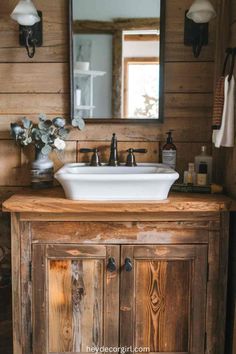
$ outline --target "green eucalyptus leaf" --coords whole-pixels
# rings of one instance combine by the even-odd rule
[[[45,130],[44,122],[39,121],[41,122],[38,123],[38,128],[41,130]]]
[[[64,128],[60,128],[62,129],[59,129],[58,133],[59,135],[62,139],[66,139],[69,133],[69,130]]]
[[[11,123],[11,134],[16,140],[18,139],[20,135],[24,133],[24,130],[19,124],[15,123]]]
[[[52,151],[52,147],[49,145],[45,145],[42,149],[41,151],[43,155],[47,155]]]
[[[49,135],[45,134],[41,136],[41,139],[43,143],[48,144],[50,139],[49,140]]]
[[[46,114],[42,113],[40,113],[38,118],[40,122],[43,122],[47,120],[47,118]]]
[[[77,127],[77,120],[74,118],[71,123],[73,127]]]
[[[24,117],[22,120],[23,127],[26,129],[28,129],[33,125],[32,120],[31,122],[28,118]]]
[[[85,123],[83,119],[81,117],[77,122],[77,127],[81,130],[83,130],[85,126]]]
[[[53,125],[58,128],[63,128],[66,124],[66,122],[64,118],[59,117],[55,117],[52,121]]]

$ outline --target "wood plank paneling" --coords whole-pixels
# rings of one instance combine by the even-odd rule
[[[57,62],[61,63],[68,62],[68,58],[69,54],[68,45],[66,44],[55,44],[57,45],[46,46],[37,48],[37,53],[31,60],[29,57],[28,62],[33,63],[43,63],[43,62],[47,63],[52,62],[52,63]],[[24,50],[20,47],[7,47],[3,46],[5,47],[0,47],[0,63],[20,63],[24,62],[26,58],[26,54]]]
[[[168,124],[168,118],[172,118],[174,117],[179,118],[183,118],[188,117],[192,122],[196,118],[205,118],[206,120],[211,116],[212,108],[213,98],[212,94],[192,93],[167,93],[165,96],[165,125]]]
[[[165,46],[165,61],[168,62],[195,62],[199,61],[199,58],[196,58],[193,54],[192,47],[184,46],[183,41],[182,41],[178,43],[169,43],[167,42]],[[210,43],[210,45],[202,47],[201,57],[201,61],[214,61],[214,43]]]
[[[17,65],[14,63],[7,64],[1,63],[0,66],[0,93],[7,93],[11,94],[18,93],[26,93],[30,94],[39,93],[68,93],[69,88],[68,81],[69,72],[68,71],[68,65],[63,63],[47,63],[47,66],[40,63],[18,63]]]
[[[188,352],[188,339],[189,335],[188,322],[189,315],[190,279],[191,268],[189,262],[183,261],[159,261],[141,260],[136,262],[136,287],[135,291],[138,296],[136,296],[136,331],[135,335],[136,339],[135,345],[138,347],[149,347],[151,352]],[[178,335],[176,332],[176,323],[178,323]],[[177,296],[173,297],[174,292]]]
[[[190,93],[188,92],[211,93],[213,90],[213,66],[211,62],[201,62],[183,63],[174,63],[165,63],[165,92],[181,92]]]
[[[5,116],[5,120],[7,120],[7,115],[15,115],[16,121],[20,115],[21,116],[34,114],[37,115],[41,112],[45,112],[46,114],[50,114],[59,115],[69,111],[69,95],[67,94],[53,93],[55,94],[29,94],[26,93],[22,94],[0,94],[0,114]]]

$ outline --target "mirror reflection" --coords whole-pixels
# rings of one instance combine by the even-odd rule
[[[160,23],[161,5],[159,0],[109,0],[72,0],[72,42],[73,46],[72,57],[72,111],[73,117],[81,117],[87,119],[95,118],[99,119],[110,118],[145,120],[151,119],[162,120],[161,106],[162,86],[161,37],[162,33]]]

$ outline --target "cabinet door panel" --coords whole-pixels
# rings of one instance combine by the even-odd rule
[[[134,269],[130,272],[126,272],[124,267],[122,268],[121,283],[121,323],[120,327],[121,335],[121,346],[131,346],[141,348],[146,351],[161,353],[204,353],[205,321],[205,310],[207,259],[207,246],[123,246],[121,254],[122,265],[126,258],[131,258]],[[128,283],[130,289],[127,291]]]
[[[113,257],[119,265],[119,246],[69,246],[65,245],[47,246],[33,245],[33,272],[34,306],[41,313],[39,317],[36,310],[34,318],[34,353],[72,353],[89,352],[91,347],[112,346],[118,346],[119,296],[118,292],[119,284],[118,272],[109,273],[106,268],[108,257]],[[41,263],[41,269],[37,268]]]

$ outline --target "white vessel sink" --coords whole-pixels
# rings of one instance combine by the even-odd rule
[[[68,199],[77,200],[98,200],[102,201],[109,200],[165,200],[168,196],[169,191],[172,185],[180,176],[177,172],[163,164],[140,164],[135,167],[120,166],[116,167],[106,166],[92,167],[85,164],[74,163],[64,165],[54,176],[61,184]]]

